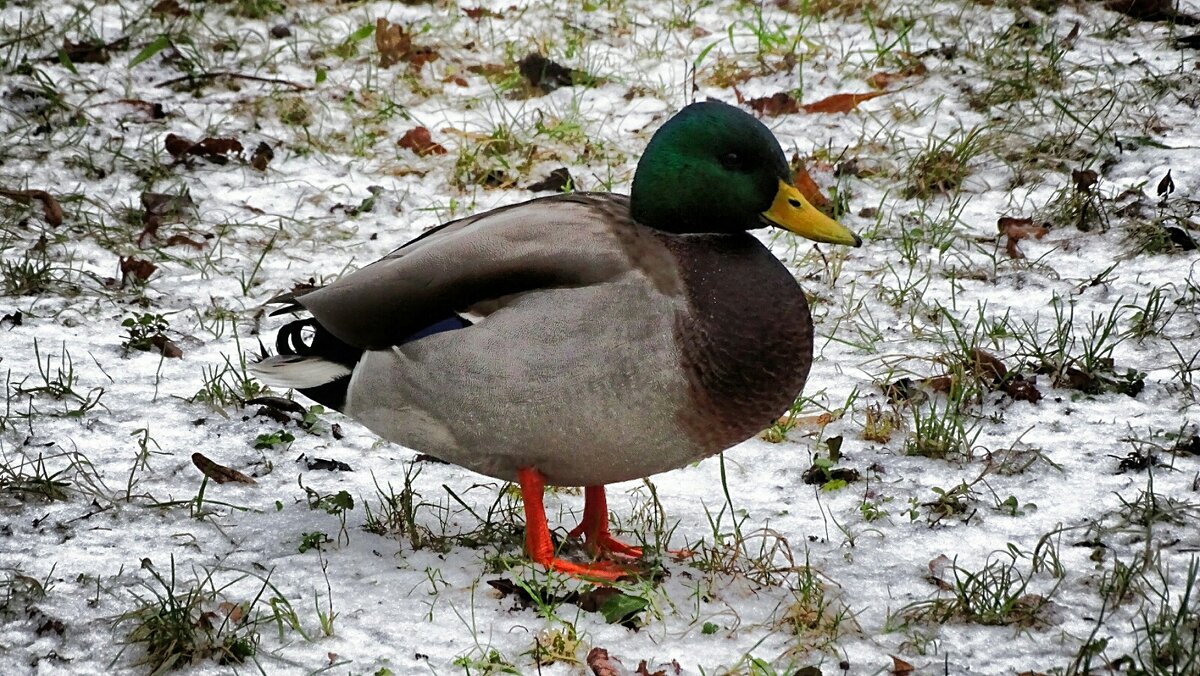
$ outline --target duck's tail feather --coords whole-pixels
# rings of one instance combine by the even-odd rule
[[[249,366],[249,370],[269,385],[305,390],[327,384],[350,375],[353,371],[344,365],[318,357],[290,355],[276,355]]]
[[[364,352],[338,339],[312,317],[291,322],[279,329],[276,340],[276,355],[249,366],[252,371],[268,384],[296,389],[310,399],[337,410],[343,410],[352,371]]]

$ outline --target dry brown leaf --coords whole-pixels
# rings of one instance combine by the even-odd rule
[[[499,18],[503,16],[502,14],[484,7],[475,7],[473,8],[463,8],[463,12],[470,18],[476,21],[486,17],[491,18]]]
[[[830,413],[824,412],[820,414],[807,416],[798,416],[784,415],[777,419],[778,424],[782,425],[795,427],[799,426],[810,427],[823,427],[833,422],[834,416]]]
[[[538,88],[544,93],[548,93],[562,87],[567,87],[575,85],[575,72],[570,69],[535,52],[527,55],[517,64],[520,74],[534,87]]]
[[[529,185],[526,189],[535,192],[561,192],[570,187],[575,185],[574,181],[567,167],[560,167],[551,171],[546,177],[541,180]]]
[[[915,671],[915,667],[910,663],[898,657],[891,655],[893,661],[892,674],[895,676],[907,676]]]
[[[128,41],[127,38],[121,38],[111,43],[105,43],[93,40],[76,43],[64,38],[61,50],[72,63],[108,63],[111,57],[109,50],[121,46]]]
[[[829,207],[831,202],[822,192],[809,173],[805,165],[797,157],[793,157],[792,167],[793,171],[793,184],[812,205],[823,211]]]
[[[1016,377],[1005,381],[1002,390],[1016,401],[1026,401],[1032,403],[1037,403],[1043,397],[1032,378],[1026,379],[1027,378]]]
[[[199,452],[194,452],[191,457],[194,465],[206,476],[219,484],[223,484],[233,482],[247,484],[256,484],[255,480],[236,470],[216,463]]]
[[[123,287],[131,279],[143,282],[147,280],[156,270],[157,266],[148,260],[131,257],[121,257],[119,260],[119,267],[121,274],[121,286]]]
[[[1072,180],[1077,191],[1084,193],[1090,192],[1091,188],[1097,183],[1099,177],[1097,172],[1093,170],[1072,170]]]
[[[973,348],[970,352],[971,358],[971,368],[976,377],[987,380],[994,384],[1000,382],[1008,374],[1008,369],[1000,358],[980,348]]]
[[[245,611],[240,604],[236,604],[228,601],[222,601],[218,606],[218,610],[223,613],[231,621],[236,624],[240,624],[245,615]]]
[[[250,161],[250,165],[255,169],[261,172],[266,170],[270,162],[274,157],[273,149],[265,142],[260,142],[253,152]]]
[[[887,93],[882,91],[857,94],[836,94],[816,102],[803,105],[802,109],[808,113],[847,113],[855,109],[859,104]]]
[[[599,647],[594,647],[588,653],[586,660],[587,666],[591,669],[594,676],[621,676],[621,671],[620,662],[610,658],[607,650]]]
[[[164,141],[165,148],[169,154],[177,160],[183,159],[185,156],[192,155],[203,157],[215,163],[222,164],[228,161],[228,155],[236,155],[242,152],[243,146],[237,139],[225,137],[207,137],[196,143],[191,142],[188,138],[173,134],[168,134]]]
[[[150,12],[152,16],[164,17],[168,16],[181,17],[191,16],[191,12],[180,5],[179,0],[161,0],[151,7]]]
[[[418,126],[406,132],[398,141],[398,145],[403,148],[411,150],[419,156],[425,156],[433,154],[439,155],[448,153],[446,148],[432,140],[430,131],[426,127]]]
[[[55,198],[47,192],[42,190],[10,190],[0,188],[0,194],[23,204],[28,204],[34,200],[41,202],[44,220],[53,227],[61,225],[64,218],[64,213],[61,206]]]
[[[171,133],[166,136],[164,143],[165,148],[172,157],[178,159],[186,155],[193,146],[193,142],[184,137]]]
[[[234,138],[212,137],[207,137],[190,148],[188,153],[203,156],[207,158],[225,160],[225,155],[240,154],[243,150],[242,144]]]
[[[953,376],[947,375],[941,375],[927,378],[922,381],[924,385],[934,392],[947,393],[952,389],[954,382]]]
[[[914,64],[897,71],[878,72],[868,77],[866,81],[869,86],[876,89],[886,89],[894,83],[905,78],[926,75],[927,69],[923,63],[918,62]]]
[[[1011,258],[1018,259],[1026,258],[1017,245],[1021,240],[1030,237],[1040,240],[1050,231],[1047,225],[1037,225],[1029,218],[1000,217],[997,222],[999,231],[1006,239],[1006,252]]]
[[[791,95],[785,92],[779,92],[771,96],[745,100],[744,104],[748,106],[762,116],[775,116],[796,113],[800,111],[800,105]],[[740,92],[738,95],[740,100]]]
[[[190,247],[197,250],[202,250],[205,245],[203,242],[195,240],[183,234],[176,234],[169,237],[164,244],[167,246],[172,246],[181,245]]]
[[[647,660],[642,659],[639,663],[638,667],[634,672],[636,676],[666,676],[666,670],[660,670],[652,672],[648,669]]]
[[[179,346],[162,334],[158,334],[149,339],[151,344],[166,358],[182,358],[183,354],[182,350]]]
[[[377,48],[380,53],[380,67],[388,68],[402,61],[408,62],[413,70],[420,71],[424,64],[439,58],[438,52],[430,47],[413,45],[411,36],[400,24],[391,24],[387,19],[378,18],[376,24],[375,39]]]

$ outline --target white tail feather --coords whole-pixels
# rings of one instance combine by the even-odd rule
[[[341,364],[316,357],[306,357],[290,355],[278,355],[248,366],[249,370],[256,374],[261,380],[270,385],[298,389],[317,387],[351,374],[351,369]]]

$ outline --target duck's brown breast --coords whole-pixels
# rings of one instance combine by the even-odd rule
[[[667,248],[677,260],[689,311],[676,315],[675,332],[692,407],[680,413],[680,424],[690,437],[711,454],[741,442],[766,428],[794,402],[804,386],[812,361],[813,327],[805,295],[789,271],[757,239],[747,233],[713,235],[665,235]]]

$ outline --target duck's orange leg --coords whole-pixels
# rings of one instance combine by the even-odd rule
[[[580,524],[568,534],[572,537],[584,536],[587,547],[595,555],[609,553],[631,558],[640,558],[643,550],[623,543],[613,537],[609,530],[605,486],[587,486],[585,490],[585,503],[583,517]]]
[[[626,569],[612,562],[606,561],[599,561],[592,564],[577,564],[556,557],[550,536],[544,509],[543,497],[545,478],[534,468],[524,468],[517,471],[518,482],[522,493],[526,520],[526,550],[532,561],[552,570],[580,577],[612,581],[629,574]]]

